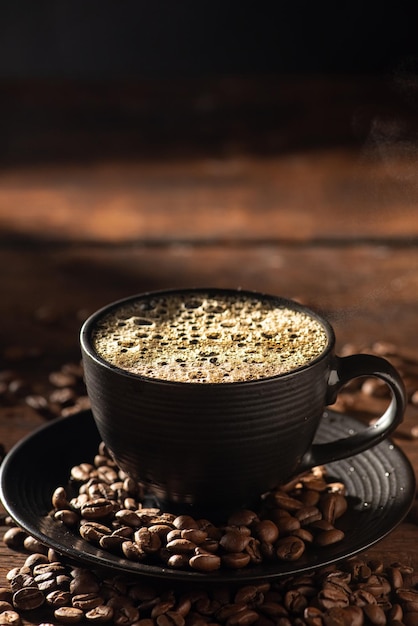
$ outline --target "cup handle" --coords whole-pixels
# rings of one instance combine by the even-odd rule
[[[377,356],[366,354],[356,354],[345,357],[334,356],[334,362],[328,378],[328,391],[326,401],[327,405],[334,403],[338,393],[342,386],[352,379],[360,377],[376,377],[383,380],[388,386],[391,392],[391,401],[387,409],[383,414],[372,426],[366,427],[358,433],[349,436],[332,442],[321,444],[313,444],[303,457],[301,464],[301,469],[307,469],[317,465],[322,465],[355,455],[376,445],[384,439],[402,422],[406,405],[406,395],[403,381],[396,369],[386,360]]]

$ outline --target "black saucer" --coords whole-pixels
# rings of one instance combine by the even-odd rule
[[[53,548],[63,556],[97,569],[106,568],[114,571],[176,581],[235,582],[239,583],[290,575],[307,571],[347,558],[367,549],[385,536],[400,523],[409,510],[415,495],[415,477],[411,465],[401,450],[388,440],[357,456],[328,465],[327,470],[329,477],[346,485],[350,503],[349,510],[339,525],[347,534],[342,542],[333,546],[307,551],[299,561],[291,563],[270,563],[235,571],[221,570],[209,574],[171,569],[165,567],[132,562],[98,549],[47,515],[51,508],[51,496],[57,486],[67,484],[71,467],[82,462],[91,461],[96,453],[100,439],[90,411],[85,411],[68,417],[57,419],[43,426],[17,444],[8,454],[0,469],[0,496],[7,511],[19,526],[48,546]],[[325,442],[346,436],[364,428],[357,420],[328,410],[322,422],[316,441]]]

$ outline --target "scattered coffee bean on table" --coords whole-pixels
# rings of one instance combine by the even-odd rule
[[[240,585],[217,584],[213,585],[185,584],[172,588],[166,583],[132,575],[113,575],[65,562],[54,550],[45,547],[39,552],[29,552],[23,566],[14,568],[8,572],[6,584],[0,588],[0,624],[22,624],[25,617],[38,624],[106,623],[141,626],[362,626],[370,625],[413,626],[418,625],[418,576],[411,567],[398,563],[385,564],[380,561],[368,561],[357,557],[307,573],[279,578],[272,581]],[[4,535],[4,543],[16,551],[19,537],[21,550],[27,536],[21,529],[11,526]]]

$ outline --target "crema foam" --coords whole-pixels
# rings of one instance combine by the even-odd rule
[[[309,363],[324,351],[328,342],[326,330],[320,322],[306,313],[284,306],[272,299],[237,292],[212,294],[194,291],[160,295],[140,296],[115,308],[97,321],[93,337],[93,345],[98,355],[111,364],[136,375],[178,382],[209,383],[241,382],[284,374]]]

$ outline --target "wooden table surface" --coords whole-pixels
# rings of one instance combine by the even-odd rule
[[[78,331],[86,315],[110,301],[147,290],[192,286],[240,287],[297,298],[324,313],[335,327],[338,353],[353,347],[372,351],[380,341],[393,345],[409,365],[404,371],[411,400],[416,382],[409,370],[418,370],[418,188],[416,175],[418,162],[417,121],[407,83],[375,77],[276,77],[253,79],[224,77],[209,80],[94,84],[34,82],[0,83],[0,291],[0,441],[6,452],[20,439],[60,412],[56,404],[46,412],[39,395],[47,398],[60,383],[55,375],[66,364],[80,362]],[[367,558],[401,561],[418,568],[418,515],[414,507],[409,517],[366,554]],[[405,421],[394,437],[418,473],[418,410],[410,400]],[[0,586],[5,585],[6,572],[23,562],[25,556],[0,544]],[[362,394],[362,411],[372,414],[380,400]],[[76,397],[84,394],[80,381]],[[38,623],[28,615],[26,623]]]

